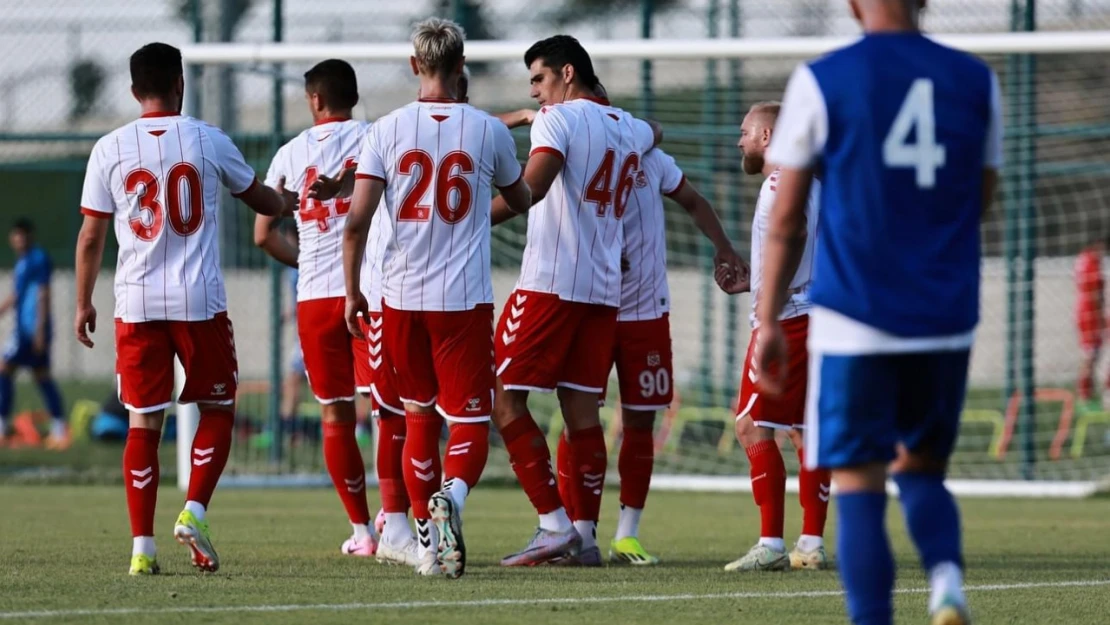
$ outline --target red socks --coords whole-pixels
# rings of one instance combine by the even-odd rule
[[[473,489],[477,484],[484,470],[489,455],[489,421],[475,423],[452,423],[449,427],[449,435],[444,462],[444,475],[446,479],[458,478],[467,484],[469,489]]]
[[[579,481],[579,473],[575,470],[570,443],[567,438],[568,433],[565,431],[559,436],[556,459],[556,466],[558,477],[557,483],[559,495],[569,517],[572,521],[577,518],[574,503],[573,485]]]
[[[654,444],[653,429],[649,428],[624,429],[619,455],[618,466],[620,481],[620,501],[623,506],[639,509],[644,509],[651,480],[654,460]]]
[[[804,459],[804,449],[798,449],[798,456],[801,467],[799,475],[799,500],[803,509],[803,524],[802,535],[823,536],[826,523],[830,494],[831,476],[829,470],[806,470]]]
[[[781,453],[775,440],[763,440],[745,449],[751,465],[751,476],[754,502],[760,507],[761,523],[761,537],[774,538],[782,538],[784,534],[785,467]]]
[[[192,445],[192,464],[186,500],[199,502],[207,508],[227,462],[231,448],[234,418],[234,413],[228,410],[208,408],[201,408],[198,426]]]
[[[378,420],[378,436],[376,465],[383,512],[407,514],[410,503],[403,476],[403,453],[406,437],[406,422],[404,417],[387,413],[383,410]]]
[[[355,433],[356,423],[352,422],[323,422],[323,450],[327,469],[337,492],[345,508],[351,523],[367,525],[371,521],[366,497],[365,468]]]
[[[607,465],[607,453],[603,428],[599,425],[575,432],[568,433],[571,456],[575,473],[571,491],[574,511],[572,520],[597,522],[600,516],[601,500]]]
[[[527,496],[539,514],[547,514],[563,507],[551,468],[550,452],[543,433],[528,413],[501,429],[500,433],[507,449],[512,467]]]
[[[403,471],[404,481],[413,510],[414,519],[431,519],[427,501],[440,489],[442,472],[439,448],[439,442],[443,419],[437,414],[423,414],[406,412],[406,438],[403,448]]]
[[[133,427],[129,429],[123,456],[123,472],[130,523],[133,537],[144,536],[154,536],[154,519],[160,473],[159,468],[158,451],[161,431]]]

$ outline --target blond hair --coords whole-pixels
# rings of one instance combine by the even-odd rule
[[[464,56],[464,47],[465,33],[457,23],[445,19],[433,17],[416,24],[411,39],[414,46],[414,55],[421,72],[433,75],[449,73],[455,69]]]
[[[770,117],[771,125],[774,125],[781,110],[781,102],[777,101],[760,101],[752,105],[749,112],[762,114]]]

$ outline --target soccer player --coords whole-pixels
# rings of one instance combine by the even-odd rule
[[[20,367],[31,369],[46,407],[52,418],[51,429],[45,445],[51,449],[62,449],[68,446],[69,439],[59,389],[51,374],[50,354],[53,332],[52,326],[50,281],[52,276],[52,263],[44,249],[34,244],[34,225],[30,220],[22,218],[15,221],[9,233],[9,242],[16,255],[14,291],[0,303],[0,315],[14,309],[15,321],[12,335],[0,358],[0,444],[5,438],[14,398],[13,377]]]
[[[274,228],[277,218],[260,215],[255,218],[255,242],[281,263],[298,268],[297,299],[297,326],[309,384],[321,408],[324,458],[327,468],[354,531],[341,546],[341,553],[369,558],[378,550],[378,537],[371,521],[365,486],[365,468],[356,436],[356,385],[370,392],[370,380],[356,384],[356,372],[367,378],[372,368],[364,341],[350,336],[343,316],[344,288],[342,259],[342,234],[351,202],[350,198],[335,198],[325,201],[309,196],[310,187],[326,172],[350,172],[354,167],[370,124],[352,119],[352,110],[359,98],[356,73],[349,63],[334,58],[318,63],[305,73],[305,95],[314,125],[280,148],[272,160],[265,184],[274,185],[283,178],[300,191],[300,204],[296,216],[299,244],[295,249]],[[383,417],[383,442],[389,442],[398,426],[403,437],[403,422],[394,417]],[[382,483],[383,500],[392,501],[397,481],[388,479],[388,467]],[[400,458],[391,458],[387,452],[393,448],[387,443],[379,461],[390,459],[389,467],[399,466]],[[407,523],[392,525],[412,540]]]
[[[218,211],[221,184],[257,213],[275,215],[295,209],[296,197],[260,184],[231,139],[216,127],[181,114],[184,83],[180,50],[166,44],[150,43],[130,56],[131,92],[141,106],[142,116],[99,139],[90,156],[80,204],[84,219],[76,247],[77,298],[75,332],[79,341],[91,349],[98,316],[91,299],[109,225],[113,225],[120,248],[115,277],[115,326],[117,383],[121,400],[129,411],[130,427],[123,457],[123,473],[133,538],[132,575],[158,573],[153,527],[159,477],[158,449],[165,409],[172,404],[175,355],[180,361],[186,377],[178,402],[199,404],[200,418],[192,449],[192,466],[185,506],[173,527],[176,540],[190,549],[194,566],[206,571],[217,571],[220,562],[210,539],[206,510],[230,452],[237,385],[237,359],[219,259]]]
[[[458,577],[465,572],[466,555],[461,516],[467,495],[477,484],[487,459],[494,384],[492,327],[493,297],[490,269],[490,194],[494,185],[513,209],[523,212],[530,204],[530,191],[522,181],[515,145],[507,127],[491,116],[458,101],[458,80],[464,64],[464,34],[456,23],[432,17],[416,25],[412,37],[414,53],[409,62],[420,80],[420,99],[385,116],[371,127],[359,158],[353,200],[344,238],[344,263],[347,299],[346,318],[353,335],[364,334],[356,322],[358,313],[368,314],[366,298],[360,290],[361,270],[369,227],[383,195],[389,234],[383,257],[383,356],[387,373],[405,407],[407,431],[404,447],[404,479],[417,521],[420,556],[419,574]],[[440,466],[439,441],[444,419],[450,424],[446,457]]]
[[[1080,401],[1090,409],[1098,410],[1097,401],[1094,396],[1096,370],[1105,330],[1106,318],[1104,291],[1105,283],[1102,273],[1102,259],[1106,252],[1104,241],[1107,235],[1100,235],[1092,240],[1076,257],[1075,274],[1077,299],[1076,306],[1076,322],[1081,352],[1081,359],[1077,386]],[[1107,379],[1103,405],[1110,409],[1110,380]]]
[[[602,562],[595,538],[606,465],[606,446],[598,412],[598,396],[605,388],[613,352],[621,293],[621,251],[625,240],[620,220],[628,206],[643,156],[659,141],[659,129],[605,103],[592,95],[599,81],[587,52],[574,37],[559,35],[534,43],[523,58],[530,73],[531,95],[542,106],[531,127],[531,149],[524,175],[536,206],[529,214],[528,234],[520,278],[504,309],[495,334],[498,385],[494,416],[518,479],[540,517],[539,528],[525,549],[502,560],[504,566],[534,565],[557,560],[598,567]],[[528,393],[557,391],[566,427],[572,461],[582,477],[569,486],[571,519],[557,490],[545,437],[527,409]],[[495,198],[493,221],[499,223],[522,211]]]
[[[749,459],[753,498],[760,510],[761,528],[759,541],[742,557],[725,566],[725,570],[784,570],[788,568],[823,569],[828,566],[822,539],[827,514],[830,480],[828,471],[810,471],[805,468],[802,435],[807,383],[807,337],[810,307],[809,292],[818,219],[818,185],[814,182],[806,207],[806,237],[803,258],[789,285],[789,299],[780,317],[787,340],[787,349],[790,365],[783,395],[775,398],[759,391],[759,380],[753,369],[758,326],[753,305],[753,333],[745,360],[736,412],[735,432]],[[753,304],[761,298],[760,268],[761,252],[780,179],[780,170],[764,158],[780,108],[778,102],[762,102],[753,106],[742,122],[738,146],[742,152],[744,173],[765,176],[758,198],[752,226]],[[785,431],[796,449],[801,463],[799,499],[803,509],[803,528],[794,550],[787,554],[783,537],[786,475],[782,456],[775,438],[776,431]]]
[[[813,171],[822,170],[821,213],[811,296],[809,348],[811,385],[807,400],[805,458],[808,469],[829,468],[837,488],[839,566],[851,621],[860,625],[890,625],[895,570],[885,525],[887,465],[898,488],[909,534],[917,548],[932,588],[928,607],[933,625],[960,625],[970,621],[962,586],[962,558],[958,508],[943,481],[957,434],[979,306],[980,220],[993,195],[1001,162],[1001,121],[997,78],[981,60],[940,45],[922,35],[917,24],[922,0],[851,0],[851,7],[866,33],[859,42],[799,67],[790,79],[766,159],[782,168],[763,253],[763,297],[757,302],[758,338],[755,370],[765,392],[782,392],[789,373],[787,342],[780,317],[805,248],[806,208]]]

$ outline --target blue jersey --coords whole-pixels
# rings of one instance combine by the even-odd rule
[[[822,180],[819,238],[811,296],[813,303],[892,336],[911,338],[941,337],[970,332],[978,322],[983,170],[1001,166],[1001,140],[997,80],[984,62],[915,33],[869,34],[855,44],[800,67],[791,79],[768,157],[771,162],[791,168],[816,168]]]
[[[48,288],[52,274],[52,263],[44,250],[37,246],[31,248],[17,260],[14,271],[15,277],[15,331],[18,336],[31,339],[36,333],[41,304],[40,299],[43,290]],[[48,337],[50,332],[49,310],[47,310],[47,331]]]

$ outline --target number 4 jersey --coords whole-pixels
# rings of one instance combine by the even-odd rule
[[[1001,166],[1001,121],[997,79],[985,63],[963,52],[947,48],[918,33],[868,34],[856,44],[799,67],[789,81],[767,159],[783,168],[814,168],[821,182],[821,214],[811,299],[814,304],[889,335],[907,338],[945,337],[971,332],[978,321],[980,268],[979,224],[983,210],[983,171]]]
[[[514,141],[507,127],[495,118],[469,105],[455,102],[421,100],[401,108],[376,121],[368,133],[358,160],[357,177],[382,179],[386,187],[380,210],[387,211],[388,224],[383,224],[388,234],[382,256],[382,295],[389,308],[412,311],[463,311],[494,302],[490,272],[490,232],[491,186],[506,188],[521,182],[521,170]]]
[[[159,320],[194,321],[207,320],[226,310],[226,295],[220,267],[217,211],[220,204],[220,185],[227,187],[234,195],[241,195],[257,182],[254,172],[227,135],[215,127],[193,118],[169,113],[155,113],[132,122],[99,139],[90,156],[81,201],[81,212],[88,216],[113,219],[119,248],[115,282],[115,317],[127,323]]]

